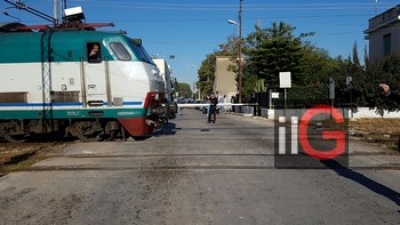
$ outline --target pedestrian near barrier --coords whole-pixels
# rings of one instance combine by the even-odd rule
[[[236,103],[236,99],[235,96],[232,96],[230,102],[231,100],[231,104],[232,104]],[[233,104],[231,107],[231,111],[234,112],[235,112],[235,107]]]
[[[216,107],[218,103],[218,98],[216,97],[214,92],[212,92],[209,98],[209,102],[208,119],[208,123],[212,123],[211,122],[215,123],[216,121]]]

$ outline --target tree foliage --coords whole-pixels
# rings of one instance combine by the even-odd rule
[[[366,70],[363,72],[364,76],[360,80],[359,87],[362,95],[363,101],[357,104],[361,106],[377,107],[378,112],[382,113],[383,108],[392,111],[399,110],[399,105],[392,101],[391,101],[383,95],[382,90],[378,87],[379,83],[388,83],[391,87],[392,91],[399,93],[400,83],[400,55],[395,55],[384,58],[382,61],[374,63],[367,62]]]
[[[179,95],[175,97],[181,97],[188,98],[192,97],[192,92],[190,84],[185,83],[181,83],[177,82],[177,85],[175,91]]]
[[[206,59],[202,61],[200,68],[198,70],[199,79],[197,83],[196,82],[197,89],[201,91],[201,96],[208,96],[213,89],[215,80],[215,75],[216,55],[214,54],[210,54],[208,55],[207,55]]]
[[[292,34],[295,28],[290,25],[283,22],[277,23],[273,22],[271,28],[261,28],[257,26],[255,32],[250,34],[248,38],[250,47],[247,51],[248,59],[248,64],[247,64],[249,72],[256,73],[258,79],[264,79],[268,82],[268,86],[278,86],[279,82],[279,72],[292,72],[292,81],[298,85],[304,84],[304,68],[301,62],[304,53],[301,39],[312,34],[302,34],[296,37]]]
[[[399,108],[396,104],[387,100],[378,87],[379,82],[389,83],[394,92],[400,87],[400,56],[394,56],[388,57],[377,63],[369,62],[368,53],[365,48],[363,63],[361,66],[357,45],[355,41],[348,57],[339,56],[333,59],[326,50],[317,47],[305,39],[316,34],[314,32],[295,34],[296,27],[282,22],[273,22],[270,27],[264,28],[255,25],[255,31],[251,33],[241,41],[243,63],[242,72],[242,102],[248,102],[254,92],[264,91],[268,89],[279,89],[279,72],[291,72],[292,86],[288,93],[288,98],[295,99],[306,104],[319,100],[329,100],[329,79],[335,79],[335,104],[339,106],[351,106],[354,110],[360,106],[378,107],[378,111],[385,109],[394,110]],[[207,56],[199,70],[199,79],[198,86],[202,87],[202,94],[208,94],[213,88],[215,77],[215,56],[231,56],[233,66],[228,69],[238,74],[238,57],[239,52],[238,37],[228,37],[226,44],[220,44],[220,49]]]

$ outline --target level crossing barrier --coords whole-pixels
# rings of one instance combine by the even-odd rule
[[[258,108],[259,110],[259,104],[257,103],[219,103],[218,102],[217,107],[230,106],[239,106],[239,110],[236,110],[237,113],[243,113],[241,109],[243,105],[244,106],[250,106],[254,108],[253,113],[255,116],[259,116],[260,114]],[[181,107],[182,108],[191,108],[200,107],[204,106],[207,107],[211,104],[207,103],[178,103],[177,106],[178,115],[182,115]],[[240,112],[237,112],[238,111]]]

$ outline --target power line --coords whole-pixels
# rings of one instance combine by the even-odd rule
[[[113,20],[113,22],[120,23],[190,23],[188,24],[195,22],[209,22],[211,23],[224,21],[227,19],[225,18],[202,19],[194,19],[188,18],[190,19],[159,19],[143,20],[131,19],[117,20]],[[339,14],[335,15],[322,15],[310,16],[306,15],[292,16],[274,16],[268,17],[270,16],[256,17],[247,17],[243,20],[247,22],[251,21],[255,21],[259,19],[265,20],[272,19],[301,19],[324,18],[336,18],[341,17],[339,18],[352,17],[372,17],[373,15],[374,14],[354,15],[350,15]],[[360,24],[342,23],[335,23],[335,25],[352,26],[360,26]],[[325,23],[317,23],[319,24],[327,24]],[[315,24],[317,24],[315,22],[311,22]]]
[[[125,1],[102,1],[86,0],[84,3],[88,5],[105,8],[126,8],[149,9],[178,10],[197,10],[220,11],[237,11],[237,4],[207,4],[175,3],[164,3],[166,2],[158,3],[139,2]],[[247,4],[242,8],[247,11],[277,10],[308,10],[312,9],[325,10],[339,10],[370,9],[374,10],[378,8],[386,9],[393,6],[397,2],[388,2],[380,3],[380,6],[378,7],[375,2],[367,3],[361,3],[312,3],[270,4]],[[82,4],[82,1],[69,1],[78,4]]]
[[[223,21],[225,23],[226,18],[215,18],[211,19],[203,18],[199,18],[195,19],[191,18],[167,19],[150,19],[146,20],[142,19],[121,19],[113,20],[113,22],[118,23],[183,23],[204,22],[208,22],[212,23],[219,22]],[[287,16],[274,16],[252,17],[247,17],[242,20],[247,22],[251,21],[255,21],[259,19],[265,20],[272,19],[304,19],[311,18],[309,19],[316,18],[336,18],[341,17],[339,18],[352,17],[371,17],[375,14],[337,14],[335,15],[314,15],[310,16],[310,15]],[[353,25],[359,26],[356,24],[344,23],[346,24],[335,24],[340,25],[346,26]],[[34,20],[24,20],[30,22],[38,22],[40,21]]]

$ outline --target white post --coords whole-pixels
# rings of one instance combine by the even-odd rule
[[[271,111],[272,107],[272,91],[273,90],[269,89],[269,108]]]
[[[58,24],[58,0],[53,0],[54,17],[55,21],[56,19],[56,24]]]

